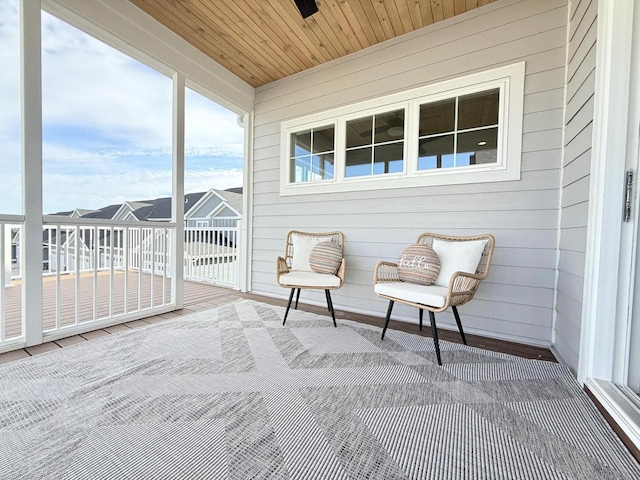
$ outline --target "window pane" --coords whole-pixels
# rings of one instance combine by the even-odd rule
[[[397,143],[389,144],[374,147],[374,159],[373,174],[398,173],[403,171],[403,148],[404,142]]]
[[[291,160],[290,181],[295,183],[308,182],[331,179],[334,179],[334,158],[333,154],[320,155],[301,157],[296,158]]]
[[[379,143],[403,139],[404,135],[404,110],[399,110],[375,116],[375,144]]]
[[[21,138],[20,115],[20,47],[19,4],[18,0],[0,1],[0,62],[3,67],[3,71],[0,80],[0,161],[0,188],[2,192],[0,196],[0,213],[7,214],[22,214],[21,187]]]
[[[319,180],[334,179],[334,158],[333,154],[325,154],[323,155],[317,155],[313,156],[312,161],[312,176],[311,180]]]
[[[353,120],[346,122],[346,137],[347,135],[346,144],[347,148],[368,145],[372,143],[373,116]]]
[[[453,167],[454,135],[446,135],[448,136],[435,137],[424,139],[419,141],[419,149],[418,170]]]
[[[293,157],[298,156],[311,155],[311,129],[291,134],[291,151],[290,155]]]
[[[367,175],[371,175],[372,171],[371,165],[372,161],[372,147],[364,148],[352,150],[346,152],[346,164],[345,177],[351,177]]]
[[[335,151],[334,140],[334,125],[329,127],[323,127],[318,129],[314,129],[313,134],[313,153],[319,153],[331,151]]]
[[[466,165],[497,163],[497,148],[498,128],[481,130],[463,133],[458,135],[458,152],[456,158],[456,166]]]
[[[311,169],[311,155],[306,157],[302,157],[296,158],[291,160],[290,177],[290,181],[295,183],[307,181],[308,175]]]
[[[483,126],[498,125],[499,95],[499,89],[493,90],[459,97],[458,114],[458,130],[461,130]]]
[[[420,115],[419,136],[429,135],[450,132],[454,131],[455,123],[455,98],[447,100],[431,103],[420,106]]]

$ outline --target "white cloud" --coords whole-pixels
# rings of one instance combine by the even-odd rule
[[[48,14],[43,13],[43,128],[46,142],[43,147],[45,177],[44,194],[46,210],[93,208],[123,200],[164,195],[171,176],[168,159],[171,151],[171,79],[147,67]],[[186,104],[186,156],[210,157],[209,161],[186,162],[199,170],[186,172],[186,191],[201,190],[242,185],[241,160],[243,149],[243,131],[237,124],[235,114],[187,89]],[[0,62],[5,70],[0,77],[0,171],[5,172],[0,178],[0,188],[16,190],[20,161],[19,126],[19,35],[17,0],[0,0]],[[16,212],[19,208],[19,191],[0,199],[0,212]],[[224,165],[236,164],[238,169],[232,168],[226,173],[214,164],[214,157],[230,159]],[[78,192],[76,199],[68,192]]]

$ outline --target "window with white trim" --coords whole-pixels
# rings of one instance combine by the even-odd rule
[[[420,105],[418,152],[418,170],[425,170],[494,163],[498,162],[497,151],[499,121],[500,89],[496,88],[450,99]]]
[[[290,139],[290,181],[297,183],[334,179],[335,125],[325,125],[292,133]]]
[[[345,177],[353,177],[403,172],[404,159],[404,125],[405,111],[403,109],[346,121]]]
[[[418,186],[489,182],[520,179],[524,87],[524,63],[520,63],[347,106],[284,122],[281,129],[282,154],[280,195],[291,195]]]

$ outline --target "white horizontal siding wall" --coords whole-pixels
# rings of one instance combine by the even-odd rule
[[[555,333],[555,349],[561,360],[575,370],[577,368],[581,329],[582,295],[583,291],[590,178],[594,90],[595,86],[595,71],[597,0],[575,0],[570,3],[570,13],[565,124],[565,148],[563,162],[560,238]]]
[[[489,232],[496,236],[497,245],[490,276],[481,287],[474,301],[460,309],[467,331],[539,345],[550,345],[557,252],[557,235],[562,142],[567,6],[564,0],[505,0],[404,36],[257,89],[255,101],[253,273],[252,291],[282,298],[289,293],[277,286],[275,279],[275,258],[283,254],[285,234],[293,228],[310,231],[340,230],[345,234],[347,271],[345,287],[333,293],[335,306],[347,310],[385,316],[386,302],[374,296],[372,282],[374,265],[380,260],[397,260],[401,251],[423,231],[463,235]],[[279,197],[280,122],[375,97],[526,60],[522,175],[520,181]],[[397,305],[393,318],[417,320],[417,311]],[[323,292],[304,292],[303,301],[324,304]],[[438,314],[439,326],[455,328],[451,314]]]

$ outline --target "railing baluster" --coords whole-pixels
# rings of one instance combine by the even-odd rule
[[[61,240],[62,236],[61,233],[62,225],[56,225],[56,293],[56,304],[55,323],[55,327],[57,330],[60,326],[61,296],[61,263],[62,259],[61,250]]]
[[[129,268],[129,253],[130,245],[129,236],[130,234],[129,227],[124,227],[123,244],[123,255],[125,263],[124,270],[124,302],[123,313],[128,313],[128,300]]]
[[[6,337],[6,271],[5,258],[6,254],[5,251],[6,247],[5,238],[5,230],[6,226],[5,223],[0,223],[0,342],[4,342]],[[8,248],[11,248],[10,244]]]
[[[99,227],[95,225],[93,232],[93,240],[91,244],[93,248],[93,260],[94,264],[93,279],[93,321],[97,320],[98,312],[97,302],[98,282],[98,274],[99,260],[100,250]]]
[[[109,317],[112,317],[114,313],[114,282],[115,254],[115,250],[114,227],[111,227],[109,231],[110,235],[109,236],[110,251],[109,258],[110,259],[109,266],[109,276],[110,274],[109,283]],[[106,252],[105,254],[105,261],[106,259]]]
[[[138,271],[138,306],[137,310],[142,310],[142,271],[144,267],[143,256],[144,229],[139,227],[139,233],[138,256],[139,260]]]
[[[155,234],[156,232],[155,227],[152,227],[151,232],[151,266],[150,289],[150,305],[152,309],[154,306],[154,296],[155,292],[154,288],[155,284],[155,263],[156,259],[155,257],[156,253],[155,244]]]
[[[75,306],[75,322],[76,326],[79,322],[80,308],[80,261],[79,246],[82,241],[81,236],[81,231],[79,226],[76,226],[75,231],[76,231],[75,240]]]
[[[51,273],[51,255],[52,235],[52,230],[51,228],[47,228],[48,245],[47,246],[47,273]]]

